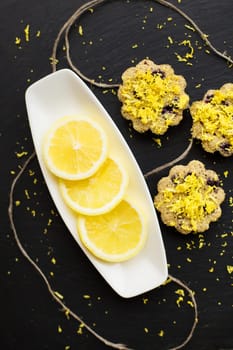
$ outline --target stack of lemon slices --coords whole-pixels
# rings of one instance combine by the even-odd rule
[[[74,116],[69,116],[58,119],[47,132],[43,146],[43,151],[45,163],[48,169],[56,176],[62,196],[67,206],[71,208],[77,220],[77,231],[84,246],[95,256],[105,261],[112,262],[119,262],[127,260],[136,255],[142,248],[145,242],[147,234],[144,219],[140,211],[130,200],[125,198],[129,180],[129,176],[119,160],[113,158],[109,152],[107,135],[101,127],[91,119]]]

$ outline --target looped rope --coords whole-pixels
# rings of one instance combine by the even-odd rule
[[[76,72],[81,78],[87,82],[91,83],[91,84],[101,88],[114,88],[119,86],[119,84],[112,84],[96,82],[94,79],[91,79],[84,75],[73,63],[71,58],[70,51],[69,33],[73,24],[80,16],[91,8],[108,0],[93,0],[86,3],[77,9],[72,15],[64,24],[60,30],[55,40],[51,57],[52,59],[51,63],[53,72],[57,71],[56,70],[57,60],[57,51],[60,40],[63,33],[65,33],[66,56],[68,63],[72,70]]]
[[[106,345],[116,349],[123,350],[130,350],[126,345],[119,343],[114,343],[108,340],[100,335],[96,332],[75,313],[63,303],[63,302],[56,294],[46,276],[44,273],[34,260],[32,259],[23,246],[17,233],[14,221],[14,191],[17,183],[29,164],[35,157],[35,152],[33,152],[28,158],[25,162],[20,170],[14,179],[11,185],[9,199],[8,215],[10,221],[10,225],[14,235],[15,240],[19,249],[23,255],[28,261],[32,265],[42,278],[44,282],[47,287],[49,293],[52,297],[62,308],[64,312],[71,316],[85,327],[89,332]]]
[[[27,158],[20,170],[12,182],[10,190],[9,199],[8,213],[10,224],[14,237],[16,243],[19,249],[22,254],[26,259],[34,268],[38,272],[45,284],[51,297],[61,306],[63,311],[77,321],[83,325],[90,333],[107,346],[120,350],[134,350],[121,343],[115,343],[107,339],[99,334],[91,327],[79,316],[74,312],[57,296],[45,274],[37,264],[30,256],[26,250],[23,246],[17,232],[14,221],[14,194],[15,188],[19,180],[27,168],[30,163],[35,157],[35,151]],[[173,347],[167,350],[177,350],[182,348],[189,342],[192,337],[198,322],[198,311],[197,304],[195,299],[194,292],[183,282],[169,273],[168,278],[174,282],[179,285],[187,291],[192,300],[194,309],[194,320],[190,331],[188,335],[184,341],[180,345]]]
[[[14,238],[19,249],[24,256],[40,275],[47,287],[48,291],[52,297],[62,308],[66,312],[85,327],[91,334],[106,345],[113,348],[121,350],[131,350],[127,346],[121,343],[115,343],[103,337],[96,332],[75,313],[63,303],[56,294],[44,273],[27,252],[23,246],[18,236],[14,221],[14,191],[17,183],[31,161],[31,160],[35,158],[35,152],[33,152],[25,162],[12,182],[10,189],[9,199],[8,214],[11,228],[13,232]],[[93,79],[89,78],[85,75],[73,64],[70,53],[69,33],[74,23],[80,16],[91,8],[108,1],[109,0],[92,0],[79,7],[65,23],[61,28],[54,42],[52,53],[52,59],[51,63],[53,72],[55,72],[57,67],[57,52],[61,37],[64,33],[66,48],[66,55],[67,61],[72,70],[76,72],[84,81],[101,88],[114,88],[119,86],[119,84],[112,84],[97,82]],[[206,44],[215,54],[224,59],[229,63],[233,64],[231,57],[219,51],[212,45],[207,36],[187,14],[173,4],[163,0],[153,0],[156,2],[175,11],[187,20],[197,32]],[[168,278],[175,283],[179,285],[187,291],[193,303],[194,311],[194,320],[190,332],[184,341],[179,345],[168,350],[177,350],[182,348],[190,341],[192,337],[198,322],[198,310],[194,292],[183,282],[169,273]],[[173,160],[146,173],[144,176],[146,178],[164,169],[173,165],[186,157],[192,146],[193,140],[191,139],[189,144],[185,151],[179,156]]]
[[[78,8],[64,24],[61,28],[54,42],[51,58],[52,69],[55,73],[57,62],[57,51],[59,43],[63,34],[65,34],[66,56],[67,61],[72,70],[76,72],[83,80],[91,84],[101,88],[112,88],[119,87],[120,84],[114,84],[97,82],[93,79],[91,79],[85,75],[74,65],[70,54],[70,50],[69,33],[73,25],[84,13],[98,5],[108,1],[109,0],[92,0],[87,2]],[[233,64],[233,59],[228,55],[224,52],[220,51],[213,46],[208,37],[192,19],[183,11],[178,7],[171,3],[165,0],[152,0],[162,5],[169,8],[176,12],[189,22],[194,29],[199,34],[201,38],[210,49],[218,56],[225,60],[230,64]]]

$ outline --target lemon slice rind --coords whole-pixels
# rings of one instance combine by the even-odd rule
[[[131,206],[137,213],[141,226],[140,238],[136,245],[132,248],[126,248],[125,252],[119,253],[108,253],[99,247],[91,240],[90,240],[86,226],[86,221],[91,218],[83,216],[78,216],[77,221],[77,227],[79,236],[81,241],[84,246],[92,255],[101,260],[110,263],[118,263],[127,261],[138,255],[143,248],[146,242],[148,234],[147,230],[146,225],[145,219],[139,208],[124,200],[119,204],[119,206],[124,202]],[[92,220],[94,220],[99,217],[93,217]],[[102,242],[104,247],[106,242]],[[111,212],[105,214],[107,215],[111,214]],[[120,234],[118,239],[122,239],[120,236]]]
[[[117,194],[108,201],[102,205],[97,207],[90,207],[82,205],[76,201],[72,199],[68,192],[67,185],[67,181],[60,179],[59,182],[59,188],[62,196],[64,200],[68,207],[69,207],[74,211],[81,214],[90,216],[94,216],[103,214],[108,212],[118,205],[123,198],[126,192],[129,180],[127,171],[125,169],[120,163],[120,162],[115,159],[111,158],[106,158],[114,162],[117,166],[121,174],[121,183],[119,188]],[[101,166],[94,175],[83,181],[91,182],[96,175],[98,175],[98,170],[101,171]],[[76,191],[78,191],[80,182],[79,180],[71,183],[76,186]],[[102,195],[103,197],[106,190],[107,192],[107,187],[101,187]],[[110,177],[109,182],[113,181]],[[103,184],[103,186],[107,186],[107,184]],[[87,191],[84,192],[88,196]],[[90,190],[91,193],[91,185]]]
[[[102,128],[94,121],[84,117],[74,116],[64,116],[66,117],[59,118],[52,126],[45,135],[44,140],[44,145],[43,150],[44,160],[48,169],[57,177],[69,180],[76,180],[83,179],[87,178],[91,176],[96,172],[106,159],[108,151],[108,142],[106,134]],[[60,127],[65,126],[69,122],[73,122],[71,121],[85,122],[90,124],[90,127],[94,128],[98,133],[100,137],[102,142],[102,146],[101,153],[99,157],[92,165],[87,171],[72,174],[65,171],[59,169],[54,163],[49,155],[49,149],[53,138],[56,132]]]

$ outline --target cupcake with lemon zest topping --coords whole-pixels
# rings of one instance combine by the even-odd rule
[[[193,119],[192,134],[194,138],[200,139],[204,150],[211,153],[218,152],[223,156],[227,157],[233,154],[233,83],[226,83],[218,90],[209,90],[204,96],[203,100],[193,102],[190,108],[190,111]]]
[[[217,220],[221,215],[221,210],[220,205],[223,201],[225,197],[225,193],[220,184],[218,176],[213,170],[206,170],[202,162],[194,160],[185,165],[178,165],[173,167],[170,171],[168,176],[161,179],[158,183],[158,193],[154,198],[154,203],[156,208],[161,214],[161,219],[167,226],[171,226],[181,233],[185,234],[203,232],[209,228],[210,223]]]
[[[183,76],[174,74],[174,71],[171,66],[166,64],[158,65],[149,59],[144,59],[134,67],[129,68],[122,74],[122,83],[119,88],[118,93],[118,98],[122,103],[121,112],[123,117],[132,121],[134,129],[141,133],[150,130],[155,134],[162,135],[167,131],[170,126],[174,126],[179,124],[183,117],[183,113],[184,109],[188,108],[189,102],[189,97],[185,92],[186,82]]]

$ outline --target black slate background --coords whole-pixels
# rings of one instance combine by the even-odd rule
[[[10,185],[26,158],[33,150],[33,146],[25,108],[24,95],[26,88],[35,81],[51,72],[50,57],[54,40],[60,28],[68,18],[83,2],[79,0],[62,1],[2,0],[0,4],[1,61],[0,136],[0,199],[1,218],[0,235],[0,295],[1,299],[0,326],[0,349],[12,350],[18,348],[27,350],[102,349],[107,348],[84,329],[78,334],[79,324],[66,318],[58,306],[51,298],[40,276],[24,258],[17,247],[10,228],[7,212]],[[15,209],[15,222],[20,238],[28,252],[48,277],[54,289],[64,295],[65,302],[99,333],[113,341],[126,343],[129,347],[139,350],[166,350],[181,343],[189,332],[193,319],[193,309],[188,303],[190,299],[186,292],[179,308],[177,303],[179,286],[169,283],[143,295],[127,300],[121,298],[109,287],[77,246],[58,215],[49,195],[38,165],[35,158],[17,185],[14,199],[21,202]],[[208,54],[201,38],[186,27],[187,21],[177,14],[153,1],[118,1],[114,0],[98,7],[91,13],[84,15],[74,27],[70,36],[73,60],[83,72],[93,79],[102,75],[104,82],[111,78],[119,83],[121,73],[127,68],[147,56],[158,63],[170,63],[177,73],[185,76],[191,102],[202,97],[206,90],[219,87],[224,83],[233,81],[233,71],[226,62],[212,53]],[[232,207],[230,201],[232,194],[232,159],[205,153],[196,141],[191,152],[182,163],[192,159],[202,160],[207,166],[217,171],[222,180],[226,195],[221,219],[202,235],[182,236],[161,224],[162,231],[169,267],[169,273],[186,282],[195,292],[199,310],[199,323],[192,339],[185,348],[189,350],[233,349],[233,322],[232,274],[227,272],[227,265],[232,265]],[[120,104],[113,92],[91,87],[121,130],[144,172],[176,157],[187,147],[190,134],[191,121],[188,114],[179,126],[169,130],[165,136],[161,137],[162,147],[158,147],[149,133],[138,135],[120,115]],[[232,24],[233,6],[232,0],[195,0],[184,0],[172,1],[194,19],[217,48],[233,55],[233,28]],[[183,55],[188,49],[178,43],[189,39],[194,49],[194,57],[187,62],[178,62],[175,52]],[[164,171],[148,180],[148,184],[152,197],[156,192],[157,180],[168,172]],[[65,52],[60,45],[58,68],[67,67]],[[30,24],[30,41],[25,41],[24,28]],[[80,23],[85,34],[80,37],[77,30]],[[21,37],[21,45],[15,45],[15,37]],[[174,43],[169,45],[168,36],[172,37]],[[35,36],[40,30],[40,37]],[[228,176],[223,175],[228,170]]]

